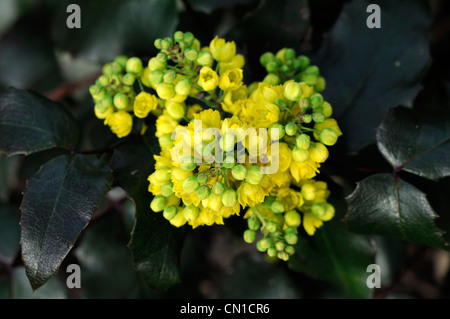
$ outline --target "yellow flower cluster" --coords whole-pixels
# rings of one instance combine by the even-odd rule
[[[311,65],[307,56],[297,56],[294,50],[285,48],[274,54],[265,52],[260,61],[269,73],[262,82],[244,84],[244,57],[236,52],[236,44],[216,36],[206,47],[189,32],[176,31],[174,36],[156,40],[154,44],[160,53],[150,59],[145,68],[138,58],[119,58],[105,68],[105,73],[91,88],[97,116],[103,120],[119,138],[131,133],[134,116],[144,122],[150,113],[156,116],[156,133],[161,151],[156,158],[155,170],[149,177],[149,192],[155,195],[150,208],[155,212],[160,212],[173,226],[180,227],[187,224],[195,228],[203,225],[224,224],[224,219],[237,215],[244,209],[248,227],[244,234],[244,240],[249,243],[255,241],[258,230],[264,237],[258,240],[256,247],[271,256],[286,260],[294,253],[300,225],[309,236],[334,216],[334,207],[326,201],[329,195],[326,183],[313,180],[328,157],[330,148],[342,133],[332,116],[332,107],[319,93],[326,87],[317,67]],[[105,102],[105,95],[112,98],[112,105]],[[135,89],[141,90],[136,96]]]

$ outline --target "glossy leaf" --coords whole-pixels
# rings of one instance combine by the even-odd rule
[[[78,124],[68,111],[60,104],[47,99],[37,94],[28,91],[10,88],[0,92],[0,153],[5,153],[9,155],[18,154],[28,154],[57,147],[73,147],[78,143],[80,134]]]
[[[410,242],[414,242],[428,245],[443,248],[447,245],[444,241],[442,232],[435,224],[436,214],[433,210],[428,201],[425,194],[411,184],[389,174],[375,174],[359,182],[353,193],[348,196],[347,200],[349,205],[349,209],[346,215],[345,220],[351,230],[357,232],[368,234],[373,234],[397,237]]]
[[[134,265],[137,270],[143,277],[149,285],[157,289],[166,289],[180,280],[179,256],[181,247],[182,231],[173,226],[159,214],[153,212],[149,207],[152,197],[148,190],[148,177],[154,169],[153,151],[141,142],[131,142],[118,147],[114,152],[110,164],[114,172],[117,184],[124,188],[132,199],[136,206],[136,221],[131,236],[129,247],[132,253]]]
[[[28,182],[28,186],[25,192],[21,207],[22,213],[21,223],[22,227],[21,241],[22,245],[22,255],[26,268],[28,277],[33,289],[37,289],[56,273],[61,263],[73,246],[79,234],[87,225],[94,210],[110,187],[112,182],[112,178],[109,168],[100,162],[95,156],[77,155],[72,158],[68,155],[62,155],[45,164]]]
[[[382,121],[388,109],[402,105],[410,107],[415,96],[421,88],[420,81],[430,61],[429,51],[430,19],[426,5],[421,0],[377,1],[380,7],[381,28],[368,28],[366,21],[372,13],[366,13],[367,7],[374,1],[366,0],[348,2],[344,7],[339,18],[314,61],[320,68],[321,74],[326,78],[327,86],[323,94],[333,107],[334,115],[338,120],[344,134],[343,137],[349,150],[355,151],[366,145],[375,141],[375,129]]]
[[[450,175],[450,119],[447,117],[431,118],[423,114],[417,114],[410,110],[403,108],[392,109],[383,122],[377,130],[377,138],[378,146],[381,152],[394,168],[400,169],[434,180],[436,180]]]

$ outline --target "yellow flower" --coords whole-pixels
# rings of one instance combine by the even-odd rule
[[[338,136],[342,136],[342,132],[339,127],[336,120],[332,118],[329,118],[327,119],[321,123],[317,123],[314,125],[314,129],[321,131],[326,128],[329,128],[335,131]],[[319,135],[315,132],[314,133],[314,137],[317,139],[315,140],[319,140]]]
[[[240,87],[235,90],[225,92],[224,97],[222,104],[222,107],[225,112],[228,112],[234,115],[238,115],[241,110],[241,104],[235,102],[248,98],[247,97],[248,91],[246,85],[241,85]]]
[[[222,74],[228,69],[233,69],[235,68],[242,69],[245,64],[245,60],[244,56],[240,54],[236,54],[229,62],[220,62],[219,65],[219,73]]]
[[[260,185],[254,185],[249,183],[243,182],[237,190],[239,202],[243,207],[249,206],[253,206],[264,201],[265,195],[265,193],[263,189]]]
[[[132,117],[130,114],[125,111],[121,110],[118,111],[109,115],[105,120],[105,124],[106,124],[110,127],[111,131],[115,134],[120,138],[127,136],[131,131],[133,122]]]
[[[303,226],[305,230],[310,236],[314,235],[315,232],[317,228],[321,227],[323,225],[323,221],[311,213],[304,213],[303,220]]]
[[[199,104],[195,104],[191,106],[188,106],[186,114],[186,116],[189,120],[193,120],[194,119],[194,115],[202,111],[203,109]]]
[[[239,88],[241,86],[243,78],[243,73],[242,69],[241,69],[233,68],[235,69],[230,69],[226,70],[223,74],[220,75],[219,82],[219,88],[225,91],[228,90],[235,90]]]
[[[198,83],[205,91],[209,91],[213,90],[217,87],[219,79],[219,78],[216,72],[209,67],[208,66],[204,66],[200,71]]]
[[[168,134],[172,134],[172,133],[178,125],[178,122],[169,115],[166,110],[165,110],[163,114],[157,118],[156,123],[156,137],[160,137],[163,135]]]
[[[236,45],[234,41],[230,42],[226,42],[225,39],[219,38],[217,35],[210,43],[210,44],[209,48],[214,58],[215,59],[220,62],[228,62],[232,60],[236,53]]]
[[[292,189],[287,187],[279,190],[277,196],[277,200],[283,202],[287,211],[292,210],[303,205],[303,199],[300,193]]]
[[[95,114],[98,119],[105,119],[111,114],[114,112],[114,106],[111,104],[106,106],[101,103],[96,103],[94,109]]]
[[[290,171],[293,178],[298,182],[303,179],[310,179],[314,177],[319,172],[318,168],[320,167],[320,164],[310,159],[300,163],[295,161],[292,161],[290,167]]]
[[[245,103],[242,110],[242,120],[248,124],[254,127],[259,128],[268,128],[271,124],[276,123],[279,119],[280,112],[278,106],[272,103],[265,101],[255,101],[249,100],[248,103]]]
[[[266,83],[262,82],[255,84],[256,88],[251,94],[250,97],[253,101],[266,101],[272,103],[276,100],[284,98],[283,94],[284,90],[282,85],[270,85]]]
[[[180,227],[186,224],[187,220],[184,218],[183,213],[183,208],[180,208],[179,206],[177,215],[175,215],[175,217],[170,220],[170,222],[173,226],[178,227]]]
[[[157,108],[158,102],[156,96],[153,95],[146,92],[140,92],[135,98],[133,107],[134,113],[138,118],[143,118],[147,117],[148,113],[153,110]]]

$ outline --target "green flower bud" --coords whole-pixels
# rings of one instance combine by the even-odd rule
[[[168,37],[164,38],[161,42],[161,49],[168,50],[173,44],[173,39]]]
[[[171,220],[177,215],[178,211],[176,206],[175,205],[171,205],[167,207],[166,207],[163,212],[163,217],[168,220],[170,221]]]
[[[298,233],[298,232],[297,228],[291,227],[287,227],[284,231],[284,235],[292,234],[297,235]]]
[[[295,248],[292,246],[285,246],[287,247],[283,250],[290,256],[292,256],[295,252]]]
[[[275,247],[277,251],[282,251],[284,250],[286,246],[284,242],[280,241],[278,241],[275,243]]]
[[[326,119],[324,114],[321,112],[316,112],[312,114],[312,118],[315,123],[321,123]]]
[[[175,85],[175,90],[176,94],[184,96],[190,94],[192,85],[191,84],[190,80],[186,78],[181,78],[179,82]]]
[[[289,227],[298,227],[301,223],[301,219],[300,215],[297,211],[293,210],[286,212],[284,215],[285,224]]]
[[[183,211],[183,217],[188,221],[194,221],[198,217],[200,210],[199,212],[199,208],[193,205],[189,205],[185,207]]]
[[[315,199],[316,195],[316,188],[311,184],[304,184],[301,188],[301,194],[304,199],[304,200],[311,201]]]
[[[268,251],[267,250],[272,244],[272,242],[270,238],[266,237],[261,239],[256,243],[256,245],[257,249],[262,252]]]
[[[173,98],[175,95],[176,94],[175,91],[173,84],[166,83],[162,83],[157,85],[156,90],[157,93],[160,98],[165,100]]]
[[[328,221],[332,219],[333,218],[335,214],[335,210],[334,206],[328,203],[325,203],[321,205],[325,208],[325,212],[322,217],[319,218],[324,221]]]
[[[277,224],[275,222],[271,221],[267,221],[265,224],[265,228],[269,233],[273,233],[277,231]]]
[[[302,118],[303,123],[306,123],[307,124],[312,122],[312,115],[310,114],[305,114]]]
[[[324,216],[326,211],[325,207],[323,205],[319,203],[316,203],[311,206],[311,211],[315,216],[320,218]]]
[[[256,237],[256,232],[254,230],[248,229],[243,233],[244,242],[245,241],[247,243],[253,243]]]
[[[192,171],[197,167],[197,163],[195,163],[194,159],[192,156],[188,156],[181,159],[180,160],[180,168],[181,168],[186,171]]]
[[[195,38],[195,37],[190,31],[184,33],[183,42],[185,43],[186,47],[190,47],[194,44]]]
[[[298,128],[296,124],[293,122],[289,122],[291,123],[286,124],[285,129],[285,133],[289,136],[294,136],[297,132]]]
[[[162,38],[161,40],[161,38],[157,38],[154,42],[154,44],[155,48],[159,50],[160,49],[161,49]]]
[[[204,66],[210,65],[213,61],[213,57],[210,51],[204,50],[206,51],[201,51],[199,52],[196,60],[199,65]]]
[[[282,251],[280,252],[278,252],[277,257],[282,260],[285,261],[289,260],[289,256],[286,252]]]
[[[219,143],[220,146],[224,152],[229,152],[233,150],[235,146],[235,141],[236,139],[234,134],[232,133],[226,133],[220,138]]]
[[[181,31],[177,31],[174,33],[174,37],[173,37],[176,42],[180,42],[183,41],[184,35],[185,34]]]
[[[321,129],[319,136],[319,140],[324,144],[330,146],[336,144],[338,138],[338,134],[332,129],[330,128],[326,128],[322,130]]]
[[[157,59],[155,58],[157,57],[154,57],[150,59],[148,63],[148,67],[151,71],[158,70],[164,70],[166,67],[166,63],[163,62]]]
[[[265,65],[265,67],[267,72],[269,73],[273,73],[277,72],[279,67],[278,63],[274,60],[273,60],[269,62]]]
[[[224,167],[230,169],[234,167],[235,166],[235,162],[236,162],[234,158],[234,157],[229,156],[225,158],[223,165]]]
[[[102,68],[102,72],[106,75],[112,75],[112,72],[111,65],[112,64],[109,63],[105,64]]]
[[[155,70],[151,72],[150,72],[148,76],[148,78],[149,82],[153,85],[157,85],[163,82],[164,74],[165,73],[161,70]]]
[[[128,106],[129,102],[129,100],[128,96],[122,93],[118,93],[114,95],[113,103],[116,108],[119,109],[124,109]]]
[[[198,189],[199,187],[200,186],[196,176],[194,175],[191,176],[184,180],[182,186],[185,192],[188,193],[192,193]]]
[[[268,133],[269,136],[272,141],[277,141],[283,138],[285,134],[285,131],[284,126],[278,123],[274,123],[269,126]]]
[[[184,53],[185,56],[188,61],[195,61],[197,59],[198,55],[198,51],[193,48],[187,48]]]
[[[205,173],[199,173],[197,176],[197,180],[200,184],[204,184],[207,183],[208,179],[208,175]]]
[[[91,85],[89,88],[89,91],[91,95],[95,95],[99,93],[101,89],[101,87],[97,85],[93,84],[95,85]]]
[[[245,181],[251,184],[256,185],[260,184],[264,177],[264,176],[261,172],[260,167],[256,166],[250,166],[247,170],[247,174],[245,178]]]
[[[295,49],[294,51],[292,48],[287,48],[284,52],[284,57],[286,61],[290,60],[294,60],[296,55]]]
[[[309,135],[305,134],[301,134],[296,137],[296,147],[302,150],[308,150],[310,146],[310,141],[311,139]],[[308,156],[309,158],[309,155]]]
[[[269,74],[265,76],[262,82],[266,83],[270,85],[278,85],[280,83],[280,79],[277,75],[273,73],[269,73]]]
[[[197,190],[197,196],[202,200],[208,198],[210,196],[211,190],[207,185],[201,185]]]
[[[283,202],[276,200],[271,204],[271,210],[276,213],[283,213],[285,210],[285,206]]]
[[[282,65],[280,69],[281,71],[281,72],[285,73],[289,72],[290,68],[287,64],[283,65]],[[290,60],[289,62],[291,62]]]
[[[273,257],[277,256],[278,252],[274,247],[271,247],[267,249],[267,254],[268,256],[273,258]]]
[[[150,208],[155,212],[160,212],[164,210],[166,204],[166,200],[164,196],[159,195],[154,197],[150,205]]]
[[[304,71],[305,74],[309,75],[313,75],[318,76],[319,74],[319,68],[317,66],[311,65],[312,66],[308,66]]]
[[[326,81],[325,80],[322,76],[318,76],[316,80],[316,82],[314,86],[314,90],[317,92],[323,92],[321,91],[325,90],[326,85]]]
[[[248,228],[252,230],[257,230],[259,229],[261,225],[260,220],[256,217],[252,216],[247,220]]]
[[[247,174],[247,169],[241,164],[237,164],[239,165],[234,166],[231,171],[232,173],[233,178],[237,180],[244,180]]]
[[[322,105],[322,112],[326,118],[331,117],[333,111],[331,106],[329,102],[324,101]]]
[[[234,207],[238,202],[238,195],[236,191],[232,189],[226,189],[221,195],[221,200],[223,205],[227,207]]]
[[[103,88],[101,88],[98,93],[92,96],[92,97],[96,103],[101,101],[102,100],[103,100],[106,95],[106,90]]]
[[[115,75],[122,73],[122,72],[124,68],[123,66],[116,62],[112,62],[110,65],[111,70],[112,74],[117,74]]]
[[[265,208],[270,209],[271,209],[272,202],[273,203],[276,199],[276,198],[272,196],[267,196],[264,200],[264,202],[262,204]]]
[[[217,195],[219,195],[223,193],[225,189],[225,187],[223,183],[219,181],[218,181],[214,183],[212,187],[212,192]]]
[[[177,77],[177,73],[173,70],[169,70],[164,73],[163,80],[166,83],[173,83],[173,82],[176,78]]]
[[[298,241],[298,237],[297,235],[293,233],[289,233],[284,236],[285,241],[290,245],[295,245]]]
[[[321,106],[324,100],[323,101],[323,96],[319,93],[315,93],[310,97],[310,101],[313,108],[316,108]]]
[[[300,163],[305,161],[309,159],[309,151],[307,150],[301,149],[296,146],[295,146],[292,151],[292,159],[297,162]]]
[[[109,84],[111,80],[110,76],[103,74],[105,75],[103,75],[98,78],[98,82],[100,86],[104,86],[103,87],[108,85]]]
[[[285,86],[284,91],[284,95],[286,98],[287,99],[291,101],[296,101],[301,97],[302,93],[302,89],[299,83],[295,82],[290,82]]]
[[[173,186],[173,184],[171,183],[165,183],[161,188],[161,193],[165,198],[170,197],[174,195]]]
[[[132,57],[128,59],[126,65],[126,69],[127,73],[132,73],[130,74],[138,75],[142,73],[143,69],[142,61],[138,58],[136,57]]]
[[[260,63],[265,67],[267,64],[275,59],[275,55],[271,52],[266,52],[260,56]]]
[[[305,70],[310,64],[310,59],[306,56],[302,55],[297,57],[294,63],[294,68],[297,70]]]
[[[113,105],[113,96],[109,95],[106,95],[100,102],[101,106],[104,108],[108,108],[113,107],[114,103]]]
[[[324,144],[318,142],[316,143],[312,143],[310,148],[309,150],[311,159],[316,162],[321,163],[325,162],[329,155],[329,154],[328,150]]]
[[[303,83],[304,81],[307,85],[311,86],[313,86],[315,85],[317,80],[317,76],[312,74],[301,74],[300,78]]]
[[[298,101],[298,105],[304,110],[308,109],[311,105],[311,101],[307,97],[303,97]]]
[[[122,82],[124,85],[131,86],[134,84],[135,80],[135,76],[129,73],[125,74],[122,78]]]

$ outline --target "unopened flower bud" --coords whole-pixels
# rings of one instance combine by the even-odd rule
[[[193,175],[184,180],[182,186],[185,192],[188,193],[192,193],[196,191],[199,187],[200,186],[195,175]]]
[[[164,196],[161,196],[159,195],[154,197],[150,205],[150,208],[155,212],[160,212],[164,210],[166,204],[166,200]]]
[[[219,143],[220,146],[224,152],[229,152],[233,150],[235,146],[235,135],[232,133],[226,133],[220,138]]]
[[[322,76],[318,76],[316,80],[316,82],[314,86],[314,90],[317,92],[323,92],[321,91],[325,90],[326,85],[326,81],[325,80]]]
[[[185,207],[183,211],[183,216],[186,220],[191,222],[198,218],[199,212],[199,208],[193,205],[189,205]]]
[[[135,80],[135,76],[132,74],[128,73],[124,75],[121,80],[124,85],[131,86],[134,84]]]
[[[326,118],[331,117],[332,115],[333,110],[332,109],[331,104],[326,101],[324,101],[322,105],[322,112]]]
[[[243,237],[245,242],[249,243],[253,243],[256,237],[256,232],[254,230],[248,229],[245,231],[244,232]]]
[[[284,95],[286,98],[287,99],[291,101],[296,101],[301,97],[302,93],[302,89],[299,83],[295,82],[288,82],[285,86],[284,91]]]
[[[278,241],[275,243],[275,247],[277,251],[282,251],[284,250],[286,246],[284,242],[280,241]]]
[[[191,32],[187,31],[189,32],[185,32],[183,38],[183,42],[185,43],[186,47],[191,47],[194,43],[195,39],[194,35]]]
[[[153,85],[157,85],[163,82],[164,72],[161,70],[154,70],[149,73],[148,78],[149,82]]]
[[[129,103],[129,99],[127,95],[123,93],[118,93],[114,95],[114,97],[113,102],[115,107],[118,109],[123,109],[127,107]]]
[[[326,211],[325,207],[323,205],[319,203],[316,203],[311,206],[311,211],[315,216],[320,218],[324,216]]]
[[[194,159],[192,156],[188,156],[181,159],[180,160],[180,168],[181,168],[186,171],[192,171],[197,167],[197,163],[195,163]]]
[[[210,196],[211,190],[207,185],[201,185],[197,190],[197,196],[202,200],[208,198]]]
[[[311,65],[312,66],[308,66],[304,71],[305,74],[318,76],[319,74],[319,68],[317,66]]]
[[[276,232],[277,228],[277,224],[275,222],[271,221],[267,221],[265,224],[265,228],[269,233],[273,233]]]
[[[247,170],[247,174],[244,180],[251,184],[256,185],[260,184],[264,177],[264,176],[261,172],[261,171],[260,167],[256,166],[250,166]]]
[[[192,87],[190,80],[186,78],[181,78],[179,82],[175,85],[175,90],[176,94],[181,95],[189,95],[191,91],[191,87]]]
[[[271,210],[276,213],[283,213],[285,210],[285,206],[283,202],[276,200],[271,204]]]
[[[234,157],[229,156],[224,159],[223,167],[224,166],[226,168],[230,169],[234,167],[236,163],[236,162],[234,158]]]
[[[319,93],[315,93],[310,97],[310,101],[313,108],[316,108],[321,106],[324,100],[323,101],[323,96]]]
[[[272,241],[267,237],[261,239],[257,242],[256,246],[259,251],[264,252],[272,245]]]
[[[261,225],[260,220],[256,217],[253,216],[247,220],[248,228],[253,230],[257,230],[259,229]]]
[[[177,31],[174,33],[174,37],[173,37],[176,42],[180,42],[183,41],[184,35],[185,34],[181,31]]]
[[[329,128],[324,128],[326,129],[321,130],[319,136],[319,140],[324,144],[330,146],[334,145],[337,141],[338,137],[338,135],[333,129]]]
[[[173,82],[176,78],[177,77],[177,73],[173,70],[169,70],[164,73],[163,80],[166,83],[173,83]]]
[[[178,211],[176,206],[175,205],[171,205],[167,207],[166,207],[163,212],[163,217],[168,220],[171,220],[177,215]]]
[[[278,85],[280,83],[280,79],[277,75],[273,73],[268,73],[264,78],[262,82],[266,83],[270,85]]]
[[[286,124],[285,129],[285,133],[289,136],[294,136],[297,132],[298,128],[296,124],[293,122],[289,122],[291,123]]]
[[[223,183],[219,181],[218,181],[214,183],[212,187],[212,192],[217,195],[219,195],[223,193],[225,189],[225,187]]]
[[[311,114],[305,114],[302,118],[303,123],[307,124],[312,122],[312,118]]]
[[[226,189],[221,195],[221,200],[223,205],[227,207],[234,207],[238,202],[238,195],[236,191],[232,189]]]
[[[279,66],[277,62],[275,61],[272,61],[268,62],[265,66],[267,72],[269,73],[273,73],[278,71]]]
[[[302,150],[308,150],[310,146],[310,141],[311,139],[309,135],[305,134],[299,134],[296,138],[296,147]]]
[[[142,62],[139,58],[135,57],[132,57],[128,59],[126,65],[126,69],[127,73],[132,73],[130,74],[138,75],[142,72],[143,68]]]
[[[319,143],[312,143],[310,148],[309,150],[311,159],[316,162],[321,163],[325,162],[329,155],[329,154],[328,150],[324,144],[317,142]]]
[[[197,59],[198,55],[198,51],[193,48],[187,48],[185,51],[185,56],[187,60],[191,61],[195,61]]]
[[[284,214],[284,218],[285,224],[289,227],[298,227],[301,223],[301,219],[300,215],[297,211],[293,210],[289,211]]]
[[[284,250],[289,256],[292,256],[295,252],[295,248],[292,246],[286,246]],[[289,245],[293,245],[295,244],[291,244]]]
[[[202,66],[206,66],[210,65],[213,61],[213,57],[211,53],[212,52],[205,50],[207,51],[201,51],[199,52],[196,60],[198,64]]]
[[[320,123],[324,122],[325,118],[326,119],[324,114],[321,112],[316,112],[312,114],[312,118],[315,123]]]
[[[285,133],[285,131],[284,126],[278,123],[274,123],[269,126],[268,133],[269,136],[272,141],[276,141],[281,139],[284,137]]]
[[[239,165],[234,166],[231,171],[232,173],[233,178],[237,180],[244,180],[247,174],[247,169],[241,164],[237,164]]]
[[[177,103],[172,101],[167,101],[165,105],[167,112],[173,119],[178,120],[182,119],[184,116],[186,112],[186,109],[184,104]]]
[[[266,52],[260,56],[260,63],[265,67],[269,62],[274,60],[275,59],[275,55],[271,52]]]
[[[166,67],[166,63],[163,62],[157,59],[155,58],[157,57],[154,57],[150,59],[148,63],[148,67],[151,71],[158,70],[164,70]]]
[[[322,217],[319,218],[324,221],[328,221],[332,219],[333,218],[335,214],[335,210],[334,206],[328,203],[325,203],[321,205],[325,208],[325,212]]]
[[[172,183],[165,183],[161,188],[161,194],[165,197],[171,197],[173,194],[174,196],[173,185]]]
[[[308,67],[310,63],[310,59],[306,56],[303,55],[299,56],[298,56],[294,62],[294,68],[297,70],[304,70]]]
[[[176,93],[173,85],[168,83],[162,83],[157,85],[156,89],[158,96],[162,99],[170,99],[174,97]]]
[[[316,188],[311,184],[304,184],[301,188],[301,194],[304,199],[304,200],[311,201],[315,199],[316,195]]]

